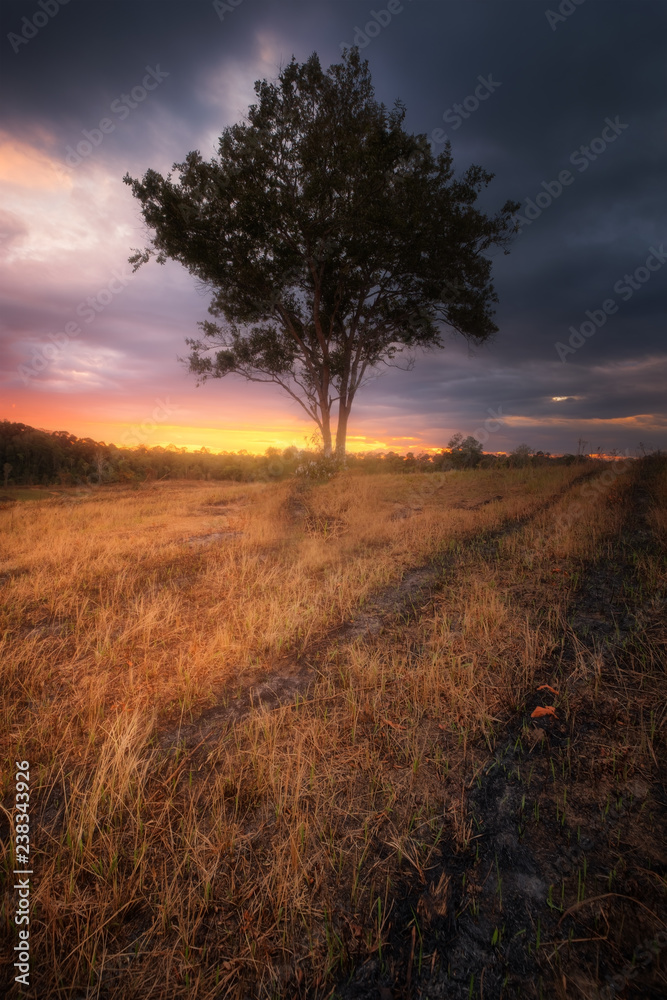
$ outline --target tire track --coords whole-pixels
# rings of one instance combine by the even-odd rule
[[[420,566],[406,571],[400,581],[369,598],[354,618],[334,627],[321,638],[312,642],[298,655],[284,658],[265,665],[264,669],[272,673],[268,680],[258,683],[248,675],[239,676],[237,683],[243,690],[233,698],[228,698],[229,686],[221,693],[224,700],[202,711],[195,722],[170,729],[159,736],[158,743],[162,749],[179,746],[187,748],[199,747],[215,735],[220,736],[220,728],[234,724],[257,708],[274,710],[295,700],[297,696],[305,698],[314,681],[321,675],[324,661],[343,645],[376,636],[388,625],[397,621],[413,622],[430,609],[433,598],[447,582],[449,573],[455,569],[459,560],[458,552],[451,551],[438,554]],[[594,468],[581,474],[539,503],[526,515],[505,519],[497,528],[463,536],[457,545],[468,545],[490,558],[503,539],[519,531],[554,506],[568,494],[598,474],[601,470]]]
[[[616,803],[599,821],[594,794],[585,778],[579,790],[591,809],[575,827],[563,815],[559,823],[532,825],[525,814],[526,799],[545,802],[545,789],[552,799],[560,762],[568,759],[571,743],[601,726],[594,709],[571,716],[570,723],[549,719],[543,723],[547,733],[529,759],[537,764],[538,776],[530,792],[517,773],[526,756],[521,743],[527,718],[540,699],[536,694],[528,698],[525,711],[508,722],[502,741],[470,790],[467,802],[477,830],[475,849],[462,856],[444,845],[439,864],[429,872],[430,890],[416,884],[396,898],[384,965],[372,957],[333,993],[337,1000],[368,1000],[415,997],[452,1000],[482,997],[486,1000],[531,1000],[554,995],[553,970],[541,955],[540,943],[570,937],[586,942],[594,939],[552,899],[550,886],[585,875],[587,862],[601,869],[609,854],[609,841],[624,823],[637,823],[651,789],[640,778],[630,783],[635,791],[626,804]],[[603,672],[624,661],[627,641],[638,631],[641,603],[628,611],[624,585],[637,583],[637,554],[651,550],[651,535],[646,518],[650,471],[636,470],[618,548],[613,554],[589,566],[573,597],[578,610],[570,624],[571,635],[558,656],[543,664],[541,672],[547,681],[560,668],[574,666],[581,646],[601,659]],[[610,964],[611,943],[601,961],[594,944],[580,944],[574,960],[575,993],[566,992],[563,966],[557,966],[563,997],[572,995],[609,1000],[623,992],[622,969],[633,979],[639,975],[632,954]],[[619,887],[620,913],[629,923],[623,942],[629,950],[636,939],[646,947],[667,938],[663,895],[662,930],[658,916],[652,924],[640,907],[660,915],[659,891],[635,901]],[[433,914],[432,893],[447,877],[449,890],[438,914],[422,923],[420,946],[429,959],[421,973],[415,967],[415,938],[406,931],[417,914]],[[648,959],[641,995],[648,1000],[664,996],[664,983],[654,981],[660,969]],[[653,785],[655,815],[664,832],[667,825],[667,805],[659,779]],[[654,860],[647,847],[647,858],[639,858],[647,870]],[[588,628],[591,621],[598,623],[595,632]]]

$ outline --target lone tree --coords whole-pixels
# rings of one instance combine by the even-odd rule
[[[442,347],[443,324],[479,344],[495,333],[492,304],[498,300],[490,281],[491,261],[484,255],[492,246],[506,247],[515,228],[511,218],[520,205],[508,201],[493,218],[474,208],[478,194],[494,176],[475,165],[455,179],[450,144],[435,158],[425,136],[408,134],[403,128],[405,109],[399,100],[390,112],[375,99],[367,63],[354,48],[344,51],[342,62],[324,72],[315,53],[302,65],[292,59],[274,84],[265,80],[254,84],[257,97],[244,122],[226,128],[220,137],[217,157],[207,163],[196,150],[172,168],[180,173],[178,184],[149,169],[141,180],[123,177],[141,203],[143,217],[153,234],[149,246],[128,258],[136,269],[154,255],[159,263],[177,259],[213,292],[209,312],[218,322],[202,321],[203,339],[189,339],[189,369],[200,382],[233,374],[282,387],[319,426],[325,455],[332,456],[332,406],[337,403],[335,455],[344,458],[349,415],[357,392],[373,373],[407,349]]]

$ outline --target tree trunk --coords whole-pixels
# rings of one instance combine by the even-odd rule
[[[330,413],[328,409],[326,410],[322,409],[321,425],[321,429],[323,444],[323,456],[328,458],[332,456],[332,439],[330,421]]]
[[[339,408],[336,436],[336,458],[340,461],[345,460],[346,446],[346,439],[349,414],[351,409],[351,404],[343,407],[342,403]]]

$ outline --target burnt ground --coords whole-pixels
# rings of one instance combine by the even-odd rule
[[[560,693],[556,718],[530,719],[533,708],[555,701],[548,692],[532,693],[521,710],[508,718],[491,751],[478,746],[480,765],[470,777],[468,807],[475,833],[463,855],[444,844],[436,867],[428,872],[428,886],[407,878],[394,899],[389,930],[381,955],[373,955],[329,995],[336,1000],[426,998],[505,1000],[512,998],[587,998],[640,997],[650,1000],[667,997],[667,789],[658,697],[663,694],[667,662],[666,595],[646,586],[640,570],[642,554],[657,550],[645,517],[658,464],[649,459],[637,464],[628,487],[624,523],[610,554],[587,566],[572,597],[562,647],[541,669],[535,684],[552,683]]]
[[[214,691],[215,703],[201,711],[193,722],[170,727],[160,735],[160,747],[204,748],[209,741],[217,742],[224,727],[230,727],[256,708],[273,709],[294,702],[297,696],[305,698],[309,689],[339,647],[356,640],[364,640],[379,634],[392,622],[408,623],[424,614],[432,598],[446,583],[449,575],[457,569],[459,547],[470,542],[492,554],[501,539],[520,530],[555,505],[566,495],[599,473],[599,469],[594,468],[575,478],[523,516],[507,518],[497,529],[476,532],[460,539],[454,549],[438,553],[427,562],[406,572],[398,583],[386,588],[368,600],[351,619],[336,626],[322,637],[311,642],[297,655],[283,656],[263,665],[266,680],[258,680],[256,672],[240,671],[235,683],[236,693],[231,697],[228,682]],[[288,514],[314,531],[317,527],[307,505],[307,489],[302,488],[288,502]],[[470,510],[500,500],[502,496],[494,496],[467,506]]]

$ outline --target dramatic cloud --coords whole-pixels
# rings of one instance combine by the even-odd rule
[[[493,343],[472,353],[453,337],[443,352],[418,357],[412,371],[387,370],[360,395],[351,426],[350,447],[422,450],[442,446],[453,432],[485,430],[489,450],[509,449],[522,441],[552,451],[573,451],[580,436],[607,449],[667,446],[664,388],[667,371],[664,322],[667,269],[663,68],[666,9],[659,0],[582,3],[549,7],[531,1],[435,3],[417,0],[375,8],[363,2],[243,0],[232,4],[180,0],[48,3],[46,7],[8,0],[2,6],[0,82],[8,99],[0,116],[0,297],[3,320],[3,417],[115,441],[149,418],[159,398],[173,407],[148,442],[262,450],[270,444],[300,443],[313,430],[294,405],[270,389],[227,380],[197,388],[178,360],[207,309],[208,297],[180,266],[148,266],[131,277],[127,256],[147,240],[137,206],[121,179],[126,171],[138,177],[150,166],[165,173],[193,147],[211,157],[221,130],[246,114],[256,78],[274,78],[293,53],[301,62],[316,50],[325,66],[339,60],[342,46],[356,41],[368,58],[378,98],[390,106],[399,97],[408,107],[407,127],[427,135],[437,151],[449,138],[459,172],[475,161],[496,174],[482,201],[493,212],[509,197],[521,202],[521,230],[511,254],[494,260],[500,332]]]

